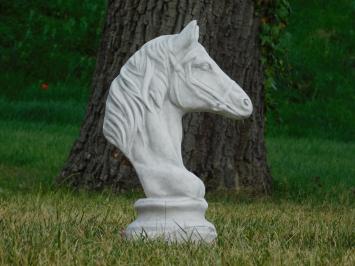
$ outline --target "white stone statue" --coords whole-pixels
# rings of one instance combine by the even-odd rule
[[[130,58],[122,68],[119,75],[112,82],[106,104],[103,132],[108,141],[120,149],[134,166],[147,198],[138,200],[135,205],[138,215],[137,219],[125,229],[127,239],[146,238],[151,239],[162,238],[168,241],[200,241],[211,242],[216,238],[217,234],[214,226],[206,220],[204,215],[208,205],[204,199],[205,187],[202,181],[184,166],[181,153],[181,145],[183,136],[182,117],[189,112],[212,112],[235,119],[248,118],[252,112],[252,103],[248,96],[237,83],[228,77],[210,57],[202,45],[198,42],[199,28],[196,21],[192,21],[178,34],[161,36],[148,42]]]

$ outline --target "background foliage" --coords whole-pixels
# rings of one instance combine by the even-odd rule
[[[288,26],[277,44],[274,55],[277,66],[272,69],[266,68],[267,71],[274,71],[270,74],[275,80],[266,80],[273,85],[268,86],[268,98],[272,107],[268,114],[268,135],[277,136],[281,135],[285,136],[323,138],[345,141],[354,141],[355,131],[355,107],[354,103],[355,97],[355,58],[354,53],[355,45],[354,22],[355,6],[354,1],[348,0],[331,1],[315,0],[299,0],[291,2],[291,14]],[[280,11],[281,16],[286,11]]]
[[[36,90],[40,84],[45,82],[51,85],[58,83],[67,86],[75,83],[75,96],[71,91],[68,96],[65,91],[70,89],[62,90],[50,98],[55,99],[67,97],[71,99],[80,100],[78,89],[85,90],[91,79],[95,63],[96,53],[105,12],[105,1],[84,0],[80,1],[56,0],[49,1],[37,0],[30,1],[22,0],[14,1],[0,1],[1,14],[0,21],[0,45],[1,49],[0,82],[2,96],[15,100],[33,97],[35,92],[35,98],[40,97]]]

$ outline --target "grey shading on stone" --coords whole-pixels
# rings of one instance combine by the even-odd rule
[[[212,112],[234,119],[243,119],[250,116],[253,109],[251,100],[239,85],[224,73],[198,41],[199,35],[199,28],[196,21],[192,21],[178,34],[161,36],[148,42],[131,57],[122,68],[119,75],[112,81],[106,104],[103,132],[108,141],[120,149],[131,162],[137,173],[147,198],[138,200],[135,205],[138,215],[138,219],[129,225],[125,233],[128,239],[136,239],[144,233],[148,239],[162,238],[168,241],[183,242],[188,235],[192,242],[212,242],[217,236],[214,226],[204,218],[208,203],[204,200],[205,187],[202,181],[184,166],[181,153],[181,145],[183,136],[182,117],[189,112]]]

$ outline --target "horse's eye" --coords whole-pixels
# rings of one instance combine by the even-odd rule
[[[197,64],[196,63],[195,67],[205,71],[210,71],[212,68],[210,64],[206,62],[205,63]]]

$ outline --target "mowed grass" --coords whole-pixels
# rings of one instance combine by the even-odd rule
[[[54,176],[59,173],[59,169],[63,166],[66,157],[74,140],[74,136],[78,133],[78,126],[49,125],[44,123],[28,123],[20,121],[0,121],[0,189],[13,191],[22,190],[30,191],[41,186],[50,188]]]
[[[275,196],[297,200],[303,200],[309,198],[317,199],[321,201],[330,199],[338,201],[350,200],[355,194],[355,165],[354,161],[355,147],[355,142],[344,142],[319,139],[305,138],[267,137],[268,157],[274,179]],[[72,144],[79,133],[79,123],[64,125],[60,119],[58,123],[48,123],[48,117],[44,114],[41,121],[4,120],[0,120],[0,168],[0,190],[15,190],[19,189],[32,190],[40,186],[50,188],[52,183],[53,177],[57,175],[64,163]],[[58,117],[68,117],[72,114],[81,117],[83,114],[84,104],[81,108],[81,114],[74,114],[80,103],[71,110],[72,111]]]
[[[7,265],[142,265],[207,265],[353,265],[355,261],[355,245],[354,224],[355,218],[353,182],[354,170],[352,163],[355,144],[318,140],[282,138],[268,138],[269,158],[275,180],[275,194],[271,197],[253,199],[234,193],[215,193],[206,195],[210,206],[207,213],[208,219],[216,225],[219,235],[216,244],[196,246],[190,243],[169,246],[161,242],[126,242],[121,232],[135,217],[133,202],[143,194],[131,193],[116,195],[109,192],[95,193],[62,191],[51,186],[52,180],[62,167],[73,141],[79,130],[79,125],[67,125],[29,121],[7,121],[0,121],[0,214],[0,265]]]
[[[133,204],[135,199],[131,194],[118,196],[110,194],[75,194],[64,192],[38,192],[27,193],[3,194],[0,199],[0,265],[176,265],[355,265],[354,231],[355,211],[347,206],[328,204],[315,205],[308,203],[299,204],[281,200],[259,199],[252,202],[229,198],[212,197],[209,201],[208,219],[215,224],[219,235],[217,242],[212,245],[195,245],[187,242],[181,245],[167,245],[162,242],[127,242],[121,232],[134,218]]]
[[[354,200],[355,196],[355,142],[344,142],[331,140],[310,138],[274,137],[267,138],[268,158],[274,180],[274,189],[275,193],[294,200],[297,199],[312,198],[332,200]]]

